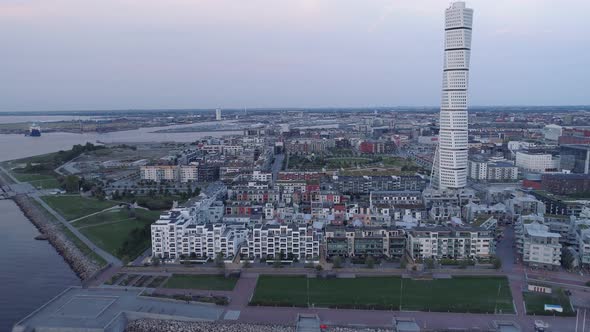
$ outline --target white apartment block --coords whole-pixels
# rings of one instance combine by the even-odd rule
[[[259,171],[253,171],[251,178],[253,181],[266,182],[271,182],[272,180],[272,173],[268,173]]]
[[[499,161],[477,160],[469,160],[469,176],[471,179],[483,181],[503,181],[510,180],[510,181],[518,179],[518,167],[507,161]]]
[[[561,266],[561,250],[562,246],[559,242],[560,235],[549,231],[549,227],[536,221],[528,223],[526,218],[521,218],[516,226],[517,247],[522,256],[523,262],[529,266],[554,268]]]
[[[540,153],[533,153],[521,151],[516,151],[516,166],[520,169],[524,171],[533,172],[538,172],[543,173],[547,171],[556,170],[559,168],[559,159],[555,158],[550,154]]]
[[[179,166],[179,178],[180,182],[184,183],[189,182],[193,182],[198,181],[198,166],[194,165],[181,165],[183,166]]]
[[[183,257],[215,258],[218,253],[222,253],[226,257],[232,257],[238,253],[240,246],[245,241],[248,231],[244,225],[230,225],[221,223],[211,224],[196,224],[193,222],[195,218],[188,209],[174,209],[163,214],[151,227],[152,253],[153,256],[173,260]]]
[[[467,179],[468,135],[468,122],[467,97],[472,30],[473,10],[466,7],[464,2],[454,2],[445,12],[445,31],[444,62],[442,96],[440,114],[440,122],[439,143],[436,155],[438,162],[436,173],[439,189],[457,189],[465,187]]]
[[[428,258],[443,259],[441,258],[458,259],[472,259],[489,257],[495,253],[495,243],[493,231],[475,227],[469,228],[449,228],[445,227],[427,228],[420,227],[407,231],[407,247],[409,252],[414,259]]]
[[[148,180],[157,182],[166,181],[179,181],[183,183],[194,181],[198,181],[198,166],[194,165],[171,166],[167,165],[157,165],[153,166],[142,166],[140,169],[140,178],[143,180]]]
[[[280,258],[285,259],[291,255],[300,260],[304,260],[319,259],[321,233],[315,230],[311,226],[304,224],[256,224],[248,235],[247,245],[242,246],[241,253],[250,258],[265,258],[269,259]]]
[[[149,180],[157,182],[166,181],[175,181],[178,177],[178,166],[173,166],[162,165],[160,166],[142,166],[140,169],[140,176],[142,180]]]

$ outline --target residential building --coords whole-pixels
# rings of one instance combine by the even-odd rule
[[[428,228],[422,227],[418,227],[407,232],[407,248],[409,253],[413,259],[435,258],[436,259],[473,259],[489,257],[495,253],[495,248],[494,231],[476,227],[464,227],[460,228],[440,227]]]
[[[496,182],[513,181],[518,179],[518,168],[511,162],[504,160],[492,160],[485,158],[478,158],[472,157],[469,161],[469,177],[475,180]]]
[[[555,268],[561,266],[561,250],[562,246],[559,242],[560,235],[549,231],[549,227],[540,223],[538,218],[532,219],[525,217],[521,217],[516,225],[515,232],[517,239],[517,249],[522,255],[522,259],[525,264],[536,267]]]
[[[406,244],[405,233],[403,229],[391,227],[356,227],[334,226],[328,226],[325,231],[326,253],[328,257],[337,256],[349,257],[360,256],[366,256],[385,257],[399,259],[403,256]]]
[[[320,243],[322,236],[321,232],[306,224],[258,224],[254,225],[247,240],[247,245],[242,246],[241,254],[252,259],[257,258],[273,259],[278,258],[283,259],[296,258],[300,260],[315,260],[319,258]]]

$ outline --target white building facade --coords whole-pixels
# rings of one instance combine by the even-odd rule
[[[445,11],[445,43],[442,97],[440,115],[439,145],[437,154],[438,164],[436,170],[439,189],[457,189],[465,187],[467,178],[468,148],[468,123],[467,96],[472,28],[473,10],[465,7],[465,2],[455,2]]]
[[[551,154],[541,153],[533,153],[521,151],[517,151],[516,154],[516,166],[524,171],[544,173],[543,172],[558,170],[559,166],[559,159],[554,158]]]

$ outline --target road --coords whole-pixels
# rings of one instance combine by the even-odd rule
[[[271,168],[273,181],[279,180],[278,179],[278,174],[280,171],[282,167],[283,161],[285,157],[285,155],[283,154],[277,154]]]

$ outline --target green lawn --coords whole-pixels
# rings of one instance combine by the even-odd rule
[[[124,208],[107,211],[87,217],[87,218],[80,219],[72,223],[76,227],[78,228],[91,226],[101,224],[117,222],[132,219],[132,216],[129,211]]]
[[[125,260],[132,260],[144,252],[150,245],[150,238],[149,225],[159,218],[160,211],[149,211],[138,209],[135,210],[135,217],[131,215],[127,210],[122,209],[115,212],[107,211],[78,221],[73,224],[76,227],[94,243],[101,248],[118,257]]]
[[[337,279],[307,278],[303,276],[260,276],[256,288],[251,304],[258,305],[295,306],[306,307],[308,303],[317,307],[362,308],[373,309],[399,310],[401,305],[402,310],[412,310],[450,312],[492,313],[496,310],[505,313],[514,313],[511,295],[507,279],[503,277],[456,277],[452,279],[422,280],[401,279],[400,277],[362,277],[350,279]]]
[[[55,223],[60,230],[83,254],[96,262],[101,267],[106,265],[107,263],[102,257],[97,254],[83,242],[74,234],[67,228],[61,224],[42,206],[36,201],[31,199],[31,201],[47,219]]]
[[[552,294],[545,294],[533,292],[527,292],[523,293],[526,306],[527,314],[532,315],[541,315],[554,316],[552,315],[561,316],[575,316],[570,304],[569,298],[562,290],[558,290]],[[558,313],[548,312],[544,310],[544,304],[549,304],[560,305],[564,309],[563,313]]]
[[[117,205],[117,202],[107,201],[101,201],[97,199],[87,198],[75,195],[64,195],[62,196],[44,196],[42,199],[65,218],[68,220],[73,220]]]
[[[238,279],[236,278],[227,278],[222,275],[191,275],[175,274],[169,278],[163,286],[165,288],[189,289],[210,290],[223,290],[232,291]]]

